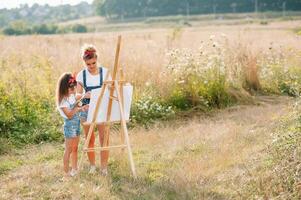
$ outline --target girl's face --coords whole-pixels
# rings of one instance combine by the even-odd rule
[[[88,60],[86,60],[84,61],[89,71],[95,71],[93,70],[97,69],[97,58],[96,57]]]
[[[72,95],[70,94],[75,94],[76,92],[76,85],[72,86],[74,87],[69,87],[68,90],[68,96]]]

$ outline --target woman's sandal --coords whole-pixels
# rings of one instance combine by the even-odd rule
[[[91,168],[90,169],[88,173],[90,174],[94,174],[96,171],[96,167],[97,166],[93,165],[89,167]]]
[[[106,176],[108,175],[108,171],[107,168],[104,168],[100,170],[100,174],[105,177]]]

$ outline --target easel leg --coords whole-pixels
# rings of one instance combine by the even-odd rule
[[[88,149],[89,141],[90,143],[91,136],[94,130],[95,123],[92,123],[90,126],[88,134],[85,140],[84,146],[81,154],[80,161],[78,166],[78,170],[80,171],[82,163],[82,161],[84,156],[84,152]]]
[[[121,125],[125,136],[126,144],[128,152],[129,161],[130,161],[131,170],[133,174],[134,178],[137,178],[135,167],[133,159],[132,152],[129,139],[128,133],[126,125],[126,123],[123,111],[123,107],[121,101],[118,101],[120,111],[121,115]],[[116,80],[114,85],[116,90],[118,100],[119,99],[121,99],[120,96],[120,94],[118,88],[118,83]]]
[[[124,103],[123,88],[123,84],[120,84],[119,86],[120,96],[120,100],[123,107],[124,107]],[[125,142],[124,132],[122,128],[120,132],[121,134],[121,143],[124,144]],[[123,72],[121,69],[121,74],[122,74],[121,76],[123,77]],[[122,152],[125,150],[122,148],[121,151]]]

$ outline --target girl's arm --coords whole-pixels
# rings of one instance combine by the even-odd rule
[[[76,106],[72,109],[70,109],[66,107],[63,107],[61,108],[64,113],[67,117],[68,119],[72,119],[75,114],[79,111],[83,109],[77,106]]]

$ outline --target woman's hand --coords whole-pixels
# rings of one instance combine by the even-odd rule
[[[89,105],[85,105],[81,107],[81,110],[85,112],[88,111],[89,107]]]
[[[91,94],[90,90],[89,92],[86,92],[84,96],[84,98],[86,98],[90,99]]]

